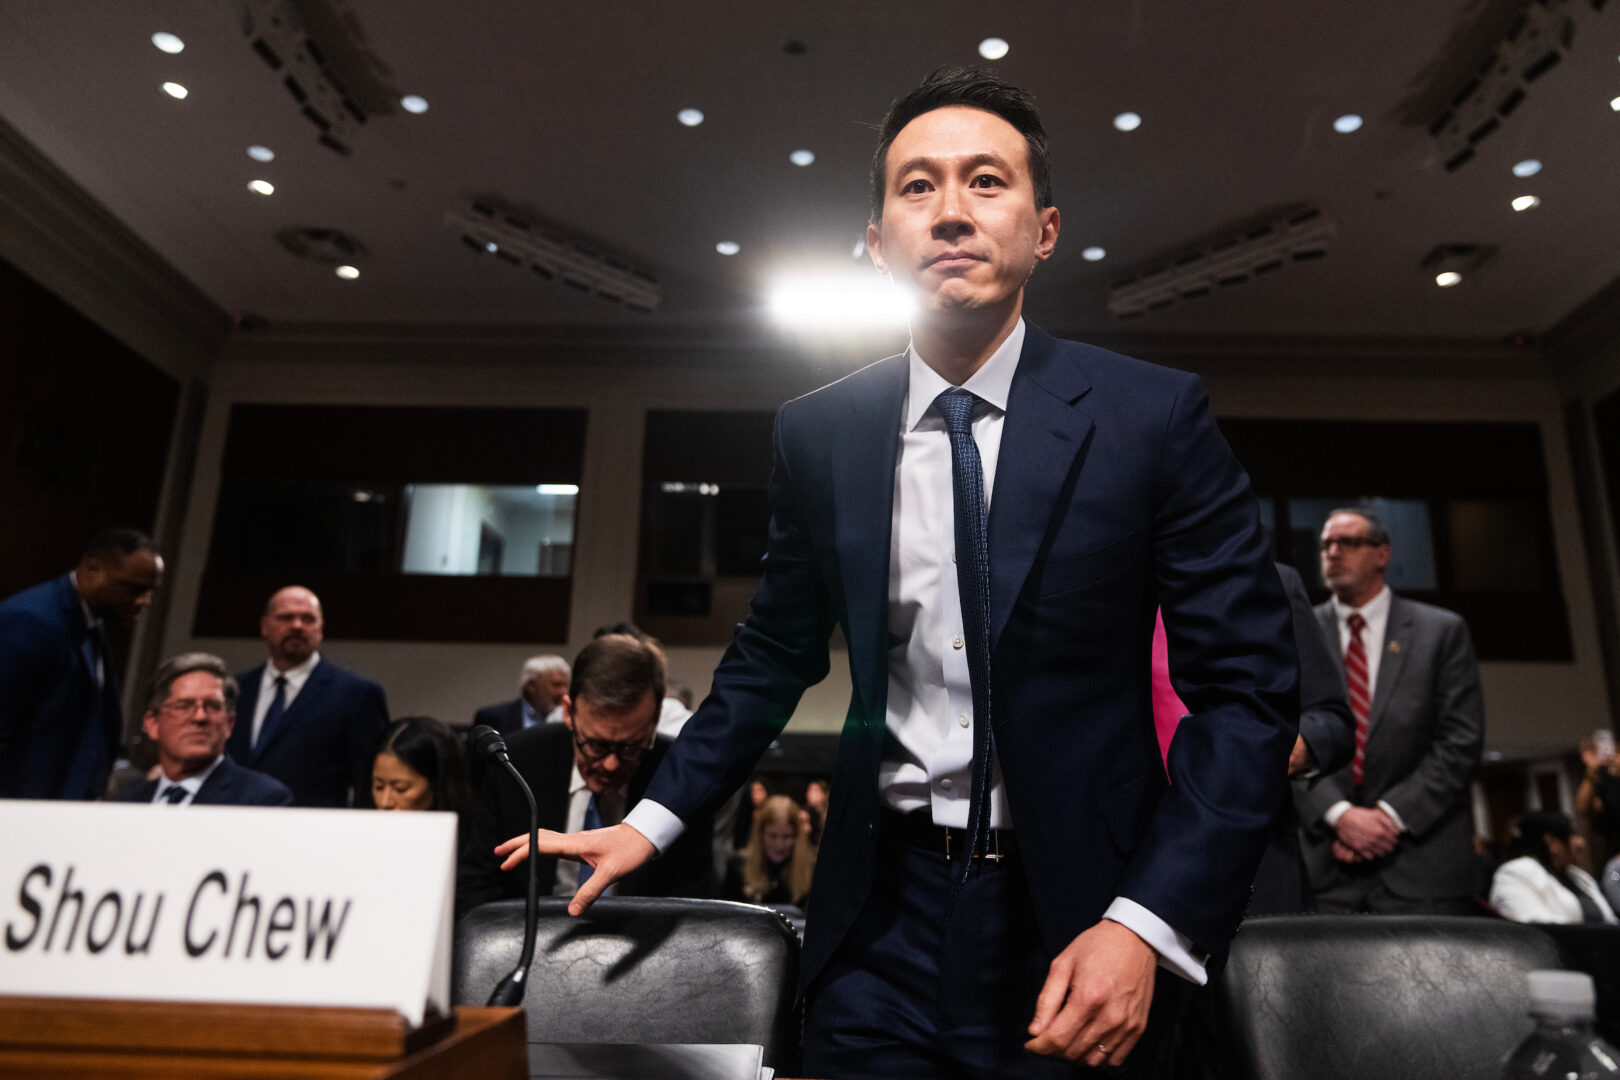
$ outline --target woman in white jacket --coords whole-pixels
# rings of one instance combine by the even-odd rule
[[[1571,851],[1571,820],[1566,814],[1534,811],[1524,814],[1516,825],[1509,852],[1516,855],[1495,871],[1490,890],[1490,903],[1507,919],[1528,923],[1616,923],[1616,916],[1593,877],[1573,863]]]

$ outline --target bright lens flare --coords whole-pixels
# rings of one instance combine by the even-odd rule
[[[781,279],[770,290],[768,304],[770,312],[777,322],[787,327],[832,331],[895,328],[906,326],[912,307],[909,297],[897,289],[886,279],[870,273],[842,274],[829,273]]]

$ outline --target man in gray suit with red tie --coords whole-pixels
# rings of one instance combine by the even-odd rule
[[[1372,510],[1333,510],[1323,527],[1320,543],[1322,576],[1334,596],[1315,610],[1323,635],[1342,665],[1358,735],[1353,762],[1308,788],[1296,788],[1295,800],[1304,832],[1304,855],[1319,912],[1469,914],[1473,909],[1473,832],[1469,787],[1483,747],[1484,713],[1479,673],[1467,626],[1456,613],[1395,595],[1384,582],[1391,554],[1389,532]]]

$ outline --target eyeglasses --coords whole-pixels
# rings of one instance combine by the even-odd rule
[[[585,756],[593,760],[600,760],[610,756],[616,756],[626,761],[638,760],[652,745],[651,737],[643,742],[629,741],[617,741],[595,738],[581,737],[576,728],[573,734],[575,744]]]
[[[1347,551],[1353,551],[1365,547],[1372,547],[1381,546],[1386,542],[1368,537],[1345,536],[1347,537],[1330,537],[1322,538],[1319,542],[1319,550],[1325,553],[1335,546]]]
[[[179,699],[165,702],[160,707],[161,711],[173,716],[190,716],[200,707],[211,719],[223,716],[227,710],[227,704],[221,699]]]

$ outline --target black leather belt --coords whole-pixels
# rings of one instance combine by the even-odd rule
[[[967,856],[970,846],[970,836],[967,830],[936,825],[932,820],[931,811],[925,808],[904,814],[886,807],[882,811],[881,827],[884,835],[912,847],[943,855],[947,862]],[[1018,847],[1014,829],[991,829],[987,843],[988,851],[972,857],[992,863],[1017,855]]]

